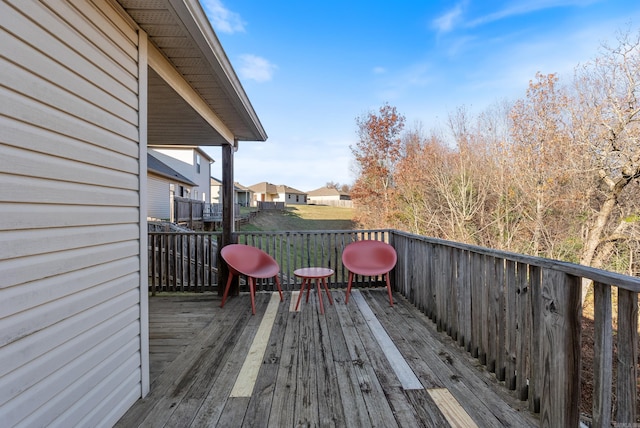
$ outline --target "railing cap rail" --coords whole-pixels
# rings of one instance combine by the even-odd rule
[[[398,235],[434,244],[443,245],[450,247],[485,255],[528,264],[544,268],[563,272],[575,276],[588,279],[597,282],[609,285],[613,285],[634,292],[640,293],[640,278],[595,268],[574,263],[539,257],[515,253],[451,241],[435,238],[421,236],[397,230],[392,230],[392,234]]]

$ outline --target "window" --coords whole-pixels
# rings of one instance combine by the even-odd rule
[[[201,172],[201,159],[199,154],[196,154],[196,170],[198,174]]]

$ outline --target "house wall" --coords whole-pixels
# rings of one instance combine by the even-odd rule
[[[240,205],[241,206],[250,206],[251,202],[251,197],[250,193],[245,191],[239,192],[235,191],[237,192],[234,192],[235,203]]]
[[[341,199],[340,195],[325,195],[321,196],[308,196],[309,203],[310,202],[331,201],[337,201]]]
[[[145,351],[146,295],[146,243],[140,238],[146,235],[146,199],[140,178],[146,174],[146,147],[138,143],[146,131],[146,40],[143,32],[139,34],[105,0],[37,2],[36,1],[0,2],[0,26],[2,33],[0,47],[0,168],[3,184],[0,188],[0,373],[0,426],[111,426],[148,388],[148,358]],[[138,46],[142,39],[141,62]],[[139,90],[139,75],[143,80]]]
[[[171,216],[171,206],[170,183],[165,179],[148,176],[147,181],[147,207],[148,216],[153,218],[170,220]]]
[[[270,194],[260,193],[254,193],[253,196],[253,206],[257,206],[257,202],[271,202],[277,200],[272,197],[274,196]]]
[[[282,202],[293,205],[298,204],[306,204],[307,202],[305,195],[300,194],[286,193],[280,193],[277,198],[272,199],[275,201]]]
[[[211,191],[211,195],[210,202],[213,203],[222,203],[222,196],[221,185],[215,184],[211,184],[210,187]]]
[[[159,154],[158,158],[181,174],[188,178],[199,186],[194,188],[193,186],[190,197],[205,202],[209,202],[211,198],[211,185],[210,160],[197,150],[190,148],[186,149],[170,148],[165,149],[154,146],[153,151]],[[198,173],[196,159],[198,155],[200,158],[200,170]]]

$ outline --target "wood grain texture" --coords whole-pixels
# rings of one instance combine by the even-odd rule
[[[169,310],[172,297],[150,298],[150,328],[160,327],[163,331],[150,333],[156,342],[151,348],[151,365],[156,367],[150,395],[137,403],[118,423],[118,427],[155,426],[181,426],[185,427],[222,426],[262,427],[277,426],[347,426],[351,427],[392,426],[440,427],[455,426],[445,415],[461,415],[462,409],[450,409],[454,399],[477,426],[537,426],[537,420],[520,404],[499,393],[501,389],[494,377],[475,368],[476,364],[456,342],[437,330],[436,326],[400,295],[394,295],[395,306],[390,308],[385,289],[361,289],[358,293],[372,313],[363,313],[355,302],[344,304],[344,290],[332,290],[335,302],[327,307],[324,315],[320,315],[316,293],[311,294],[309,305],[301,312],[289,312],[292,293],[284,292],[285,302],[277,304],[277,310],[252,392],[250,397],[230,397],[231,393],[267,310],[272,293],[257,293],[257,315],[251,316],[249,296],[245,293],[230,299],[223,309],[219,307],[219,297],[209,294],[176,300],[175,310]],[[367,321],[373,314],[421,384],[428,388],[445,389],[451,393],[441,408],[426,389],[405,390]]]

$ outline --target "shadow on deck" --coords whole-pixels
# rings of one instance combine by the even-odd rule
[[[293,311],[298,292],[285,292],[283,304],[271,293],[258,293],[256,300],[256,316],[251,316],[249,296],[245,294],[229,300],[222,310],[218,295],[209,294],[150,298],[150,345],[151,391],[146,398],[138,401],[118,423],[120,427],[153,426],[199,427],[204,426],[337,426],[432,427],[455,426],[538,426],[539,420],[499,385],[495,378],[446,335],[436,331],[434,324],[401,296],[394,293],[395,306],[390,308],[385,289],[354,291],[348,305],[344,305],[344,291],[333,289],[334,305],[329,305],[325,297],[325,314],[320,316],[316,295],[313,291],[309,303],[302,302],[299,312]]]

